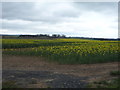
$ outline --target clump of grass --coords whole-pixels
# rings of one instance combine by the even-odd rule
[[[115,76],[120,76],[120,71],[112,71],[111,70],[110,75]]]
[[[120,88],[119,83],[120,85],[120,78],[115,78],[117,79],[107,80],[109,81],[105,80],[101,81],[96,82],[98,81],[88,84],[87,88],[94,88],[92,87],[97,88]]]
[[[17,84],[16,86],[16,81],[10,81],[12,80],[8,81],[3,81],[2,84],[2,88],[18,88]]]
[[[109,80],[96,81],[92,83],[90,83],[86,86],[89,88],[94,88],[92,87],[97,88],[120,88],[119,84],[120,86],[120,77],[115,77],[117,78],[112,78]],[[120,75],[120,71],[111,71],[110,74],[112,76],[119,76]]]

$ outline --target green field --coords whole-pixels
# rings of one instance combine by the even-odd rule
[[[119,55],[118,44],[120,42],[116,41],[104,41],[94,40],[76,39],[53,39],[49,40],[39,39],[2,39],[2,51],[3,55],[16,55],[33,56],[38,56],[46,58],[49,61],[57,62],[61,64],[85,64],[96,63],[113,62],[118,61],[118,53]]]

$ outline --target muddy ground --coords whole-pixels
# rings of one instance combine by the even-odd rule
[[[3,82],[10,81],[15,81],[16,85],[22,88],[83,88],[87,86],[88,84],[89,83],[95,81],[111,79],[110,72],[116,70],[118,70],[118,62],[105,63],[95,64],[87,64],[69,65],[61,65],[57,63],[49,62],[44,58],[40,57],[26,56],[17,56],[3,55],[2,60],[2,64],[3,74],[2,72],[3,78]]]

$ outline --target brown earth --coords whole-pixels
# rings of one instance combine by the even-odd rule
[[[111,78],[111,76],[109,74],[111,71],[118,70],[118,62],[103,63],[97,64],[86,64],[70,65],[59,65],[61,64],[46,61],[46,59],[41,57],[29,56],[30,57],[26,56],[17,56],[3,55],[2,60],[2,69],[5,70],[16,70],[33,71],[48,71],[52,72],[56,74],[59,74],[72,75],[80,77],[91,77],[87,79],[87,82],[92,82],[98,80],[96,81],[102,80],[106,80]],[[40,86],[39,84],[35,84],[35,85],[32,86],[34,87]]]

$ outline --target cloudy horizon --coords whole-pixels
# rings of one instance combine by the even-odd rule
[[[2,21],[2,28],[0,28],[1,34],[63,34],[67,36],[84,37],[106,38],[118,38],[118,3],[116,2],[70,2],[48,2],[50,3],[44,2],[2,2],[2,18],[0,18],[0,21]]]

